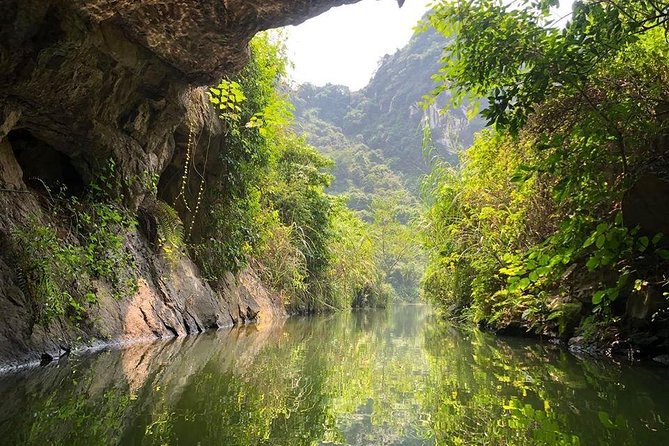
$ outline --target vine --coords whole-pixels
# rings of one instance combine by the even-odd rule
[[[184,168],[181,180],[181,185],[180,190],[178,195],[175,199],[175,204],[180,197],[187,211],[191,213],[191,209],[188,202],[186,193],[189,176],[190,163],[193,150],[193,126],[189,118],[186,123],[188,130],[188,138],[186,148],[186,155],[184,164]]]

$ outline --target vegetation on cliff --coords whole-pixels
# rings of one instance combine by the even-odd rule
[[[667,157],[669,49],[666,39],[667,20],[666,5],[640,0],[625,2],[576,2],[571,20],[562,30],[552,25],[547,13],[555,1],[524,2],[511,8],[502,2],[484,0],[471,2],[442,2],[429,17],[429,26],[454,39],[447,45],[435,95],[449,87],[456,105],[464,99],[486,98],[481,114],[495,127],[478,135],[473,146],[462,155],[460,171],[438,163],[425,187],[431,201],[424,238],[431,255],[424,286],[432,299],[451,311],[497,328],[518,326],[537,333],[582,334],[593,340],[613,342],[621,331],[655,331],[666,325],[669,260],[666,225],[669,164]],[[655,337],[648,350],[666,350],[668,339]]]
[[[207,225],[193,250],[206,275],[213,281],[220,280],[227,271],[238,271],[251,263],[274,290],[280,292],[290,309],[302,312],[347,308],[353,305],[385,305],[391,295],[376,257],[376,252],[370,237],[371,227],[346,208],[342,200],[325,192],[332,180],[330,160],[319,153],[291,130],[290,102],[277,90],[283,79],[286,62],[281,42],[264,33],[251,41],[251,62],[240,74],[210,88],[210,101],[218,109],[225,126],[227,147],[221,154],[224,171],[206,193],[208,206]]]
[[[120,180],[115,174],[114,163],[100,169],[100,174],[81,196],[73,195],[65,186],[53,191],[44,184],[45,192],[44,215],[34,215],[23,225],[18,225],[10,235],[7,245],[21,279],[20,283],[22,290],[31,301],[36,319],[40,322],[46,323],[59,316],[66,316],[78,321],[84,316],[88,307],[98,302],[98,281],[108,282],[113,297],[119,298],[137,291],[137,277],[134,258],[126,251],[124,243],[128,233],[136,224],[136,220],[122,204],[119,196],[114,193],[120,189]]]
[[[223,125],[223,145],[207,145],[204,160],[200,163],[193,123],[189,121],[176,197],[170,201],[160,190],[165,187],[155,175],[128,177],[118,173],[113,157],[107,165],[93,170],[93,180],[79,189],[58,180],[48,184],[36,176],[34,194],[42,199],[41,209],[33,210],[33,217],[18,223],[6,241],[24,292],[30,298],[37,320],[45,324],[61,316],[83,323],[88,310],[98,302],[100,293],[108,292],[118,299],[131,296],[138,292],[137,249],[131,245],[137,228],[146,236],[158,261],[164,258],[166,271],[177,266],[184,255],[192,255],[210,284],[221,289],[232,275],[250,268],[279,295],[290,311],[308,312],[364,306],[384,306],[394,294],[383,271],[372,224],[359,218],[341,199],[325,192],[332,180],[332,163],[291,130],[291,105],[278,89],[283,80],[286,62],[281,43],[262,33],[251,42],[251,60],[244,70],[209,89],[209,99]],[[126,201],[124,191],[135,186],[146,192],[136,216]],[[389,220],[384,237],[393,229]]]

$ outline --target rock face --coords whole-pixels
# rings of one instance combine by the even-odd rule
[[[123,194],[125,204],[136,211],[149,193],[146,179],[158,179],[158,196],[170,197],[179,178],[178,165],[183,159],[189,132],[224,151],[225,144],[219,121],[208,106],[204,93],[206,85],[243,66],[247,58],[247,42],[259,30],[297,23],[337,5],[358,0],[7,0],[0,2],[0,242],[16,227],[32,218],[45,219],[37,190],[63,183],[74,193],[86,186],[109,159],[114,159],[125,184]],[[37,359],[44,353],[56,356],[72,347],[78,338],[87,342],[124,340],[148,336],[175,336],[251,320],[282,317],[286,314],[278,297],[266,291],[251,271],[229,278],[215,290],[202,280],[196,267],[186,256],[170,269],[154,257],[146,237],[139,230],[126,240],[127,249],[136,257],[140,274],[139,293],[117,300],[103,294],[88,321],[75,327],[68,320],[55,320],[47,327],[36,324],[29,300],[22,293],[19,278],[6,252],[0,251],[0,362],[14,364]]]
[[[222,74],[241,68],[247,57],[247,42],[257,31],[271,27],[297,23],[336,5],[355,2],[351,0],[248,1],[244,0],[176,0],[170,1],[148,0],[16,0],[1,2],[0,18],[0,139],[8,138],[11,143],[39,144],[64,155],[84,181],[89,180],[93,169],[112,155],[120,162],[125,175],[136,176],[159,174],[174,155],[179,136],[179,126],[185,124],[187,111],[196,88],[219,79]],[[143,192],[139,186],[127,191],[129,203],[139,204]]]

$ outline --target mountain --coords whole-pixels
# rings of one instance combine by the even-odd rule
[[[484,124],[480,117],[468,122],[465,111],[461,108],[448,108],[449,92],[442,93],[426,110],[420,104],[423,97],[431,92],[435,86],[432,75],[438,71],[445,39],[431,30],[413,36],[406,46],[392,54],[384,56],[368,85],[360,91],[351,92],[348,87],[330,84],[320,87],[305,83],[291,92],[291,99],[295,107],[295,116],[310,142],[322,151],[331,155],[337,161],[339,157],[333,147],[358,145],[358,149],[367,152],[372,164],[386,164],[392,171],[405,179],[410,189],[415,191],[420,176],[428,171],[428,164],[423,154],[423,124],[429,121],[434,149],[431,154],[452,163],[457,163],[457,151],[471,144],[474,133],[482,128]]]
[[[457,163],[459,149],[471,144],[474,132],[483,127],[481,120],[468,121],[464,110],[448,108],[449,96],[443,93],[426,109],[419,104],[435,87],[431,76],[438,71],[445,40],[430,30],[413,37],[404,48],[383,58],[368,85],[360,91],[351,92],[348,87],[330,84],[320,87],[305,83],[288,92],[295,107],[295,129],[322,153],[335,161],[334,179],[329,192],[345,196],[349,207],[369,223],[368,233],[374,244],[385,278],[401,300],[416,300],[420,294],[419,287],[425,264],[425,257],[416,239],[416,229],[413,223],[417,219],[421,206],[418,193],[421,176],[428,172],[430,164],[423,156],[424,123],[429,123],[432,139],[430,154],[453,164]]]

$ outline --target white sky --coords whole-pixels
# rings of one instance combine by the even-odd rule
[[[395,0],[363,0],[359,3],[333,8],[321,15],[307,21],[298,26],[287,27],[288,37],[287,44],[289,57],[295,66],[291,74],[293,79],[299,83],[309,82],[318,85],[329,83],[346,85],[355,91],[366,85],[382,56],[393,52],[407,43],[413,32],[413,27],[427,10],[427,5],[432,0],[407,0],[401,9]]]
[[[427,10],[432,0],[406,0],[402,8],[398,7],[396,0],[363,0],[358,3],[334,8],[297,26],[286,27],[288,55],[294,66],[290,76],[298,83],[309,82],[318,85],[329,83],[347,85],[354,91],[366,85],[377,66],[378,60],[386,54],[391,54],[406,44],[413,33],[413,27]],[[552,15],[557,18],[570,11],[573,0],[562,0],[560,8]]]

